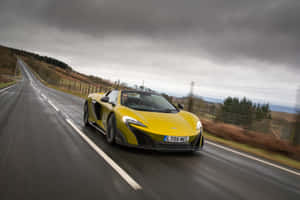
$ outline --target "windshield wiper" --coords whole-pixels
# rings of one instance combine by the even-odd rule
[[[160,111],[164,112],[169,113],[177,112],[177,110],[173,109],[165,109]]]

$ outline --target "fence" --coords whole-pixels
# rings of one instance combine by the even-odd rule
[[[72,79],[67,77],[61,76],[54,70],[49,68],[39,66],[35,63],[29,60],[26,61],[29,63],[29,67],[36,76],[43,82],[49,86],[54,87],[57,89],[60,89],[66,92],[72,93],[82,97],[87,97],[90,93],[105,92],[116,86],[112,85],[110,86],[98,84],[91,81],[76,79],[72,78]]]
[[[82,96],[86,96],[91,93],[101,92],[105,92],[109,90],[111,88],[109,87],[105,87],[98,84],[93,84],[81,81],[75,80],[64,79],[60,79],[60,80],[55,86],[74,93],[78,93],[82,95]]]

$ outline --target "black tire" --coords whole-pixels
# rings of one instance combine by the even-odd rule
[[[190,150],[192,151],[188,151],[188,154],[192,155],[196,154],[197,150]]]
[[[108,126],[106,135],[106,139],[109,144],[113,144],[115,143],[116,129],[116,123],[115,116],[113,113],[109,118],[108,122]]]
[[[202,141],[200,145],[201,150],[202,149],[204,145],[204,136],[202,136]]]
[[[85,127],[90,126],[90,125],[88,120],[89,116],[88,112],[89,114],[88,109],[88,103],[87,101],[84,105],[84,113],[83,118],[84,126],[87,126]]]

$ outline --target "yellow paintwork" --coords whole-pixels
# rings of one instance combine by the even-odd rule
[[[102,120],[97,120],[90,106],[89,109],[89,120],[97,123],[102,129],[106,131],[106,122],[108,117],[110,113],[114,113],[116,117],[116,123],[117,127],[123,134],[129,144],[134,145],[138,145],[137,140],[135,136],[127,126],[122,120],[123,116],[128,116],[133,118],[147,126],[145,127],[135,125],[131,125],[136,128],[148,133],[151,138],[157,141],[162,141],[164,136],[168,135],[171,136],[190,136],[190,141],[192,141],[195,136],[199,134],[200,130],[196,130],[196,125],[199,120],[199,118],[193,114],[182,110],[177,113],[167,113],[155,112],[139,111],[131,109],[120,104],[121,92],[119,94],[117,102],[114,106],[109,103],[105,103],[100,100],[105,94],[103,93],[96,93],[88,95],[89,106],[92,100],[99,102],[104,108],[101,112],[103,112]]]

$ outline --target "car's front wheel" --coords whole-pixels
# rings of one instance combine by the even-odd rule
[[[85,126],[89,126],[89,121],[88,120],[89,116],[88,112],[89,114],[88,109],[88,104],[87,101],[84,105],[84,110],[83,121]]]
[[[116,124],[115,115],[111,115],[111,117],[109,117],[108,123],[108,127],[106,135],[106,139],[109,144],[114,144],[115,142],[116,128]]]

